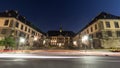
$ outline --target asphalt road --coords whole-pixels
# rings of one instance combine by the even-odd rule
[[[31,58],[33,59],[29,58],[0,58],[0,68],[120,68],[120,57],[116,57],[102,56],[78,56],[78,58],[33,58],[35,59]]]

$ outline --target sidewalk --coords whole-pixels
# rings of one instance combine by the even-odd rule
[[[16,50],[12,51],[8,52],[10,51],[6,52],[1,52],[1,54],[33,54],[47,56],[85,56],[83,55],[88,56],[120,56],[120,52],[110,52],[109,50],[103,49],[98,49],[100,50],[96,49],[92,49],[94,50]]]
[[[56,55],[63,56],[67,55],[70,56],[82,56],[86,55],[91,56],[120,56],[120,52],[111,52],[108,50],[103,49],[99,49],[99,50],[94,49],[92,50],[38,50],[30,52],[33,54],[44,55],[48,56],[46,55],[53,55],[58,56]]]

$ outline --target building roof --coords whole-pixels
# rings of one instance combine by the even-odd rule
[[[37,31],[41,33],[46,34],[43,32],[37,27],[30,22],[31,21],[25,20],[27,19],[23,16],[19,15],[18,11],[14,10],[8,10],[10,11],[6,10],[5,12],[0,12],[0,17],[11,17],[15,18],[25,24],[31,27]]]
[[[70,31],[61,31],[63,32],[57,31],[49,31],[47,32],[48,36],[57,36],[61,35],[64,36],[68,36],[72,37],[76,34],[74,32]]]
[[[102,13],[98,14],[98,16],[97,16],[90,22],[82,29],[76,34],[76,35],[81,32],[89,26],[94,23],[96,22],[94,21],[97,21],[99,19],[120,19],[120,16],[116,16],[105,12],[100,12]]]

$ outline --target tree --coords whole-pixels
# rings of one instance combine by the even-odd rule
[[[5,46],[5,49],[9,49],[11,47],[15,47],[15,41],[13,37],[9,36],[10,37],[5,37],[4,39],[0,40],[0,44],[3,46]]]

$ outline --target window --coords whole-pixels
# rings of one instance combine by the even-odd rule
[[[5,20],[4,26],[5,25],[6,27],[9,23],[9,20]]]
[[[118,22],[114,22],[115,28],[119,28],[119,26]]]
[[[102,33],[101,32],[97,32],[96,35],[97,38],[102,38]]]
[[[89,30],[87,28],[87,33],[89,33]]]
[[[35,35],[35,31],[32,31],[32,35]]]
[[[98,25],[99,29],[104,29],[103,21],[100,21]]]
[[[25,31],[27,31],[27,25],[25,28]]]
[[[90,34],[89,37],[92,38],[93,38],[93,34]]]
[[[13,19],[12,21],[11,19],[9,27],[13,27],[14,23]]]
[[[107,31],[107,35],[108,37],[112,37],[112,32],[111,31]]]
[[[120,37],[120,31],[116,31],[117,38],[118,37]]]
[[[19,23],[17,21],[16,23],[16,27],[18,28],[19,27]]]
[[[23,25],[21,25],[21,30],[23,30]]]
[[[8,29],[2,29],[1,34],[6,34],[7,30]]]
[[[36,35],[37,37],[37,32]]]
[[[28,31],[30,34],[30,29]]]
[[[20,37],[25,37],[27,35],[25,33],[21,32],[19,34]]]
[[[97,28],[97,24],[95,24],[95,31]]]
[[[91,26],[91,32],[93,32],[93,28]]]
[[[106,27],[109,28],[110,28],[110,22],[107,21],[106,23]]]

